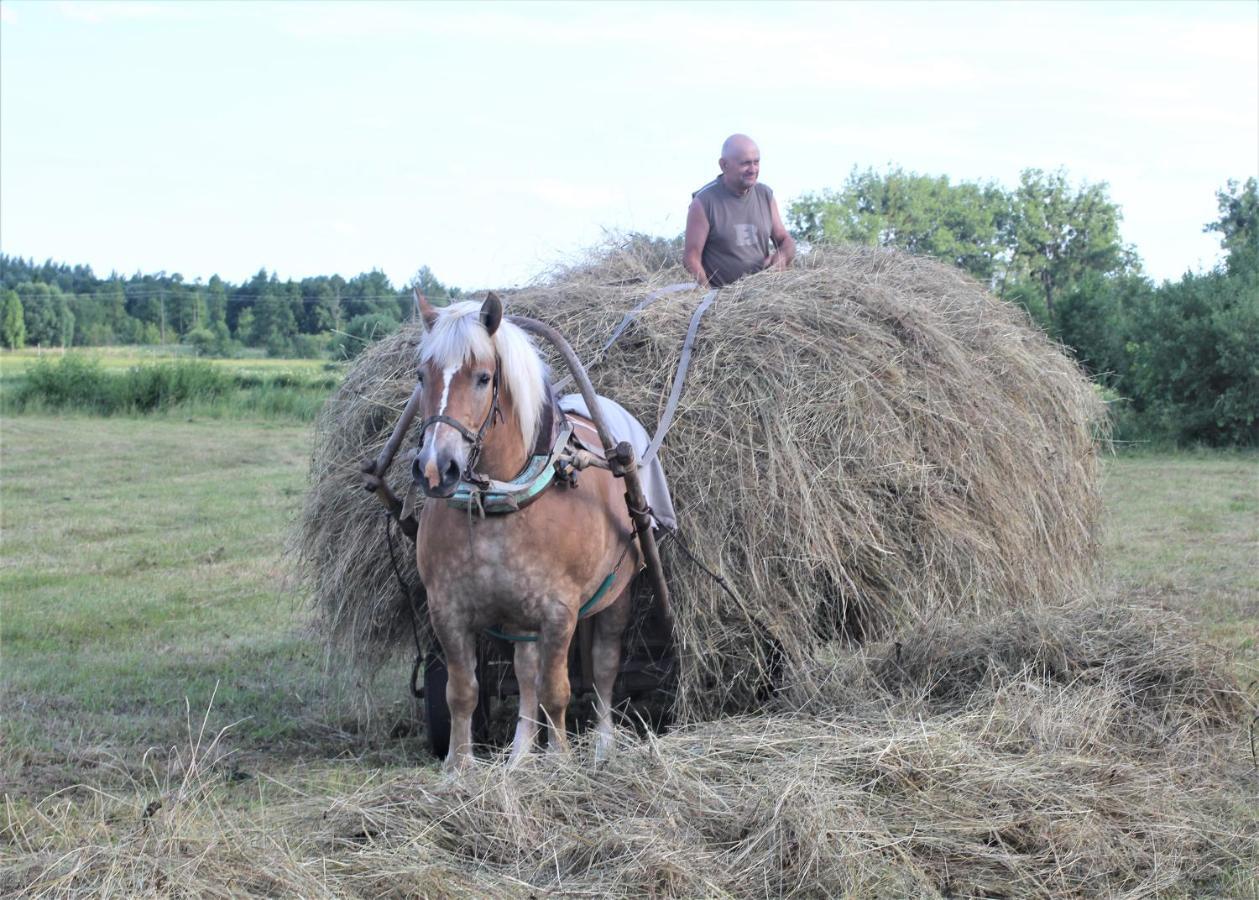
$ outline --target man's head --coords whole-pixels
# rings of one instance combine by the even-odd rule
[[[760,154],[756,143],[748,136],[741,134],[732,134],[723,144],[719,164],[725,184],[732,191],[738,194],[744,194],[755,185],[759,175]]]

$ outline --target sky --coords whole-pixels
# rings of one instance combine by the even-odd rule
[[[1014,187],[1023,168],[1064,169],[1075,185],[1105,182],[1124,215],[1121,232],[1156,281],[1211,267],[1219,259],[1219,237],[1201,229],[1218,216],[1215,191],[1259,172],[1259,2],[917,3],[276,3],[0,0],[0,252],[92,266],[97,274],[162,271],[241,282],[262,268],[287,278],[381,270],[400,286],[427,264],[441,281],[468,289],[526,284],[613,235],[636,231],[671,237],[683,232],[689,194],[716,174],[721,141],[731,132],[747,132],[760,143],[762,181],[773,188],[783,212],[801,194],[840,187],[852,169],[905,170]]]

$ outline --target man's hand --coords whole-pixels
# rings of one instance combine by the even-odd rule
[[[795,255],[795,243],[784,224],[779,211],[776,198],[771,200],[771,237],[776,247],[776,251],[765,258],[765,268],[780,271],[784,270],[788,267]]]
[[[787,268],[789,261],[781,251],[776,251],[764,257],[762,268],[764,270],[782,271]]]

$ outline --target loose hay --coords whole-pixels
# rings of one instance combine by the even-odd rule
[[[149,796],[97,811],[98,822],[76,831],[58,797],[10,823],[4,844],[12,862],[0,888],[27,895],[301,896],[896,897],[1005,897],[1249,895],[1259,859],[1259,819],[1252,804],[1259,782],[1243,751],[1246,705],[1222,655],[1195,642],[1184,623],[1161,612],[1091,604],[1051,610],[1014,611],[958,626],[924,628],[895,645],[872,645],[828,671],[826,695],[814,694],[809,708],[693,725],[641,741],[626,734],[613,761],[596,769],[585,745],[571,758],[536,757],[515,773],[494,762],[453,783],[427,768],[365,778],[362,787],[311,796],[307,787],[288,798],[273,785],[247,815],[222,801],[229,787],[210,775],[148,820],[141,813]]]
[[[876,640],[912,624],[1066,598],[1088,583],[1093,569],[1099,508],[1097,442],[1103,407],[1079,369],[1014,306],[995,300],[969,277],[935,262],[878,249],[816,252],[791,271],[750,277],[725,290],[704,318],[678,415],[661,452],[686,540],[732,587],[736,600],[665,543],[665,561],[675,606],[679,670],[675,714],[684,721],[758,709],[776,666],[793,685],[810,682],[837,639]],[[410,635],[409,613],[394,580],[379,505],[358,488],[357,463],[381,448],[413,385],[411,353],[419,334],[411,327],[367,350],[319,419],[309,495],[297,541],[299,563],[323,612],[328,642],[369,671]],[[686,278],[679,268],[649,270],[632,255],[615,252],[506,298],[507,312],[534,316],[560,328],[587,362],[597,389],[622,403],[652,430],[663,408],[698,292],[671,295],[649,306],[602,359],[596,351],[625,313],[650,290]],[[399,542],[406,578],[417,581],[407,542]],[[392,479],[400,492],[406,477],[399,466]]]

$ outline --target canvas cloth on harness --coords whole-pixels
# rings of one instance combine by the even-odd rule
[[[640,464],[639,473],[644,495],[652,511],[654,527],[676,530],[676,517],[663,468],[657,455],[645,464]],[[601,413],[614,441],[628,441],[640,459],[651,443],[651,439],[644,427],[623,407],[611,399],[600,396],[598,400]],[[579,394],[569,394],[561,397],[558,402],[562,410],[589,418],[589,411],[583,397]]]

